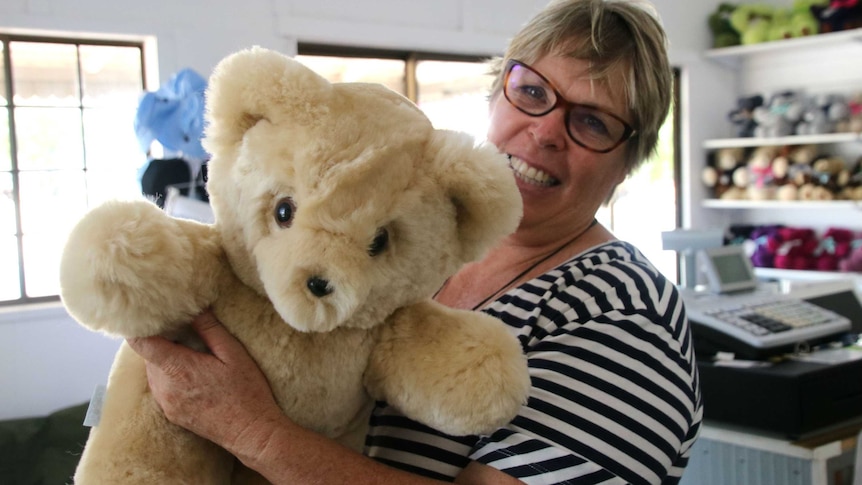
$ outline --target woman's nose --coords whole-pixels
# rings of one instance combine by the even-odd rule
[[[559,107],[544,115],[532,118],[529,130],[531,135],[540,146],[548,148],[561,149],[566,146],[566,140],[568,136],[565,126],[565,110]]]

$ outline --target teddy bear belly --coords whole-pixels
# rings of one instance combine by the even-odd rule
[[[339,437],[349,431],[364,414],[370,412],[370,399],[363,385],[363,376],[373,344],[373,339],[369,330],[353,329],[339,329],[321,333],[299,332],[284,322],[268,301],[260,297],[246,286],[219,299],[213,306],[214,314],[244,345],[268,379],[274,395],[285,414],[299,424],[331,437]]]

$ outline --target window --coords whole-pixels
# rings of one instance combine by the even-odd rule
[[[470,133],[479,141],[484,140],[488,127],[487,98],[493,79],[487,74],[484,59],[451,57],[414,53],[375,52],[324,46],[301,46],[297,58],[332,82],[350,81],[379,82],[415,101],[438,128],[454,129]],[[679,185],[681,181],[678,143],[679,95],[675,85],[674,108],[661,130],[657,154],[624,182],[597,215],[598,220],[621,239],[631,242],[671,281],[679,282],[677,256],[671,251],[663,251],[660,232],[672,230],[679,226]],[[680,75],[675,71],[675,84]]]
[[[59,257],[68,232],[87,209],[110,198],[127,198],[141,194],[137,171],[144,161],[135,136],[133,124],[139,97],[144,88],[142,44],[0,35],[0,170],[0,303],[24,303],[57,298]]]
[[[484,58],[408,52],[375,51],[324,46],[300,45],[297,59],[332,82],[367,82],[380,83],[412,100],[425,112],[436,128],[458,130],[470,133],[478,140],[483,140],[487,130],[487,98],[493,78],[487,74]]]
[[[680,197],[679,188],[681,181],[679,139],[679,97],[678,93],[679,71],[675,69],[673,106],[659,133],[658,147],[653,158],[647,161],[618,187],[608,204],[599,211],[597,218],[619,238],[632,243],[670,280],[675,283],[680,282],[677,253],[662,248],[661,232],[673,230],[680,226]]]

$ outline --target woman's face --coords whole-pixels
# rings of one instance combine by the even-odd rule
[[[577,144],[569,137],[565,125],[565,110],[561,105],[544,115],[536,117],[525,114],[510,104],[503,94],[499,93],[491,101],[488,140],[509,156],[524,203],[523,227],[552,223],[551,227],[572,227],[591,219],[612,189],[626,178],[625,157],[626,142],[607,153],[596,153]],[[545,77],[567,101],[595,106],[615,115],[630,123],[631,118],[622,97],[616,97],[600,82],[589,82],[586,61],[555,56],[545,56],[530,66]]]

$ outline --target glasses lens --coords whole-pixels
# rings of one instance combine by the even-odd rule
[[[550,111],[556,104],[556,95],[554,91],[541,76],[522,64],[512,63],[504,87],[504,94],[511,104],[528,114],[535,115],[543,115]]]
[[[614,147],[627,135],[627,129],[624,123],[607,113],[587,106],[573,105],[570,109],[568,116],[567,130],[572,138],[590,148],[597,150],[604,150]]]
[[[562,100],[562,104],[567,105],[567,132],[575,142],[592,150],[602,152],[608,151],[620,144],[630,134],[630,130],[624,122],[610,114],[592,107],[572,103]],[[533,116],[544,116],[557,106],[558,95],[555,89],[539,74],[527,66],[516,61],[512,61],[506,76],[503,92],[507,100],[519,110]]]

